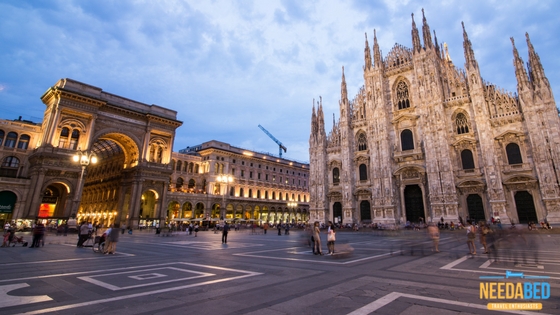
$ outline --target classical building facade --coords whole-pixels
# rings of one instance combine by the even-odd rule
[[[422,30],[418,29],[412,17],[412,49],[398,44],[383,58],[374,32],[373,55],[366,37],[365,48],[364,84],[353,99],[349,100],[343,69],[341,86],[340,117],[328,134],[325,130],[322,101],[313,104],[310,140],[310,220],[340,220],[346,223],[368,222],[397,223],[437,220],[457,221],[459,217],[480,220],[498,218],[504,223],[538,221],[560,222],[560,191],[559,187],[560,151],[560,121],[551,88],[539,58],[527,33],[526,38],[529,54],[527,68],[518,54],[512,37],[514,69],[517,81],[517,93],[511,93],[483,80],[471,43],[463,25],[465,69],[459,69],[453,64],[445,45],[439,45],[423,13]]]
[[[260,223],[264,222],[279,223],[307,223],[309,213],[308,206],[309,201],[308,184],[309,168],[308,164],[285,159],[265,153],[256,152],[239,148],[223,142],[213,140],[173,153],[172,158],[173,174],[170,181],[168,200],[167,218],[188,221],[192,219],[217,221],[222,219]],[[230,178],[226,183],[222,178]]]
[[[106,92],[99,88],[69,79],[62,79],[46,91],[41,98],[46,107],[42,124],[21,120],[0,120],[0,222],[17,221],[21,224],[30,224],[38,218],[54,224],[74,218],[79,222],[85,220],[107,226],[112,223],[124,223],[130,226],[155,225],[175,219],[204,219],[221,218],[294,222],[306,220],[309,196],[307,191],[308,165],[268,155],[236,148],[218,141],[211,141],[192,148],[184,153],[172,152],[176,129],[183,123],[176,119],[177,112],[155,105],[148,105]],[[224,194],[216,180],[227,172],[235,178],[229,185],[230,194]],[[296,205],[286,205],[290,201],[300,202]],[[93,163],[92,157],[97,158],[97,163]]]

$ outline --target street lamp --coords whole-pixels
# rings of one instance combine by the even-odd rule
[[[81,197],[83,176],[86,168],[89,164],[96,164],[98,160],[93,152],[82,151],[78,151],[73,157],[73,161],[80,163],[81,167],[81,172],[76,191],[74,198],[73,217],[77,213],[78,207],[79,197]]]
[[[228,188],[228,184],[233,182],[234,180],[233,176],[229,175],[219,175],[217,178],[217,182],[220,183],[220,187],[223,183],[225,185],[225,189],[223,194],[222,195],[222,200],[223,208],[221,207],[220,215],[222,219],[225,218],[226,205],[225,201],[225,197],[227,193]]]

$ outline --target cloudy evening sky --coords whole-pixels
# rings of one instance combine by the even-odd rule
[[[368,34],[371,46],[374,28],[384,57],[396,43],[411,47],[411,13],[415,14],[416,25],[421,28],[423,7],[432,32],[436,31],[439,43],[447,42],[454,65],[464,69],[461,21],[464,22],[484,79],[512,92],[516,89],[510,37],[514,37],[521,56],[527,62],[525,31],[529,33],[556,96],[560,95],[560,17],[560,1],[493,1],[408,1],[404,0],[304,1],[281,0],[243,1],[212,0],[178,1],[76,0],[22,1],[0,1],[0,119],[15,119],[19,116],[35,122],[41,121],[45,108],[39,97],[60,78],[70,78],[101,88],[105,91],[148,104],[155,104],[176,110],[183,124],[177,131],[173,151],[214,139],[247,149],[278,154],[278,146],[256,126],[260,123],[289,149],[284,157],[308,162],[308,143],[312,102],[322,96],[327,130],[331,129],[333,112],[338,121],[341,69],[344,65],[349,94],[352,99],[363,83],[364,33]]]

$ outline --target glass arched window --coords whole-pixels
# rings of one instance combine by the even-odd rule
[[[0,146],[3,144],[4,140],[4,136],[5,134],[3,130],[0,130]]]
[[[408,108],[410,107],[409,94],[408,87],[406,83],[402,81],[398,83],[396,90],[397,102],[398,110]]]
[[[80,134],[79,130],[75,129],[72,132],[70,142],[70,149],[72,149],[76,150],[78,146],[78,143]]]
[[[264,196],[265,199],[269,199],[269,196],[268,191],[265,191]]]
[[[463,170],[467,170],[474,169],[475,167],[474,162],[473,155],[471,151],[467,149],[461,151],[461,156],[462,168]]]
[[[180,171],[181,170],[182,162],[180,159],[179,161],[177,161],[175,169],[176,171]]]
[[[358,145],[358,151],[362,151],[367,150],[367,141],[366,136],[364,133],[360,133],[358,136],[358,141],[357,139]]]
[[[60,134],[58,147],[61,148],[65,148],[68,141],[68,139],[70,132],[68,128],[64,127],[62,129]]]
[[[249,189],[248,193],[248,197],[251,198],[253,197],[252,190],[253,189]]]
[[[30,140],[30,136],[28,135],[21,135],[19,140],[18,143],[18,149],[27,149],[29,145]]]
[[[367,166],[364,164],[360,164],[359,167],[359,177],[360,181],[368,180],[367,179]]]
[[[245,197],[244,194],[244,189],[242,188],[240,188],[239,196],[241,197]]]
[[[13,132],[9,132],[7,135],[6,140],[4,146],[10,148],[14,148],[16,144],[17,138],[18,137],[17,133]]]
[[[506,151],[509,165],[510,164],[519,164],[523,163],[521,154],[519,146],[515,143],[511,143],[506,146]]]
[[[276,199],[276,195],[275,192],[272,192],[272,200],[275,200]]]
[[[195,187],[195,181],[194,179],[190,179],[188,183],[188,188],[191,189]]]
[[[411,130],[407,129],[406,129],[401,132],[401,145],[402,151],[411,150],[415,149],[414,148],[413,134]]]
[[[334,185],[338,185],[340,181],[340,172],[338,168],[334,168],[332,171],[333,179],[333,183]]]
[[[13,156],[8,156],[3,159],[0,168],[0,176],[9,177],[17,177],[17,173],[19,165],[19,159]]]
[[[468,121],[466,116],[462,113],[458,113],[460,114],[457,114],[455,122],[457,133],[457,134],[461,134],[468,133],[469,131]]]
[[[184,183],[184,180],[183,179],[179,177],[176,182],[176,189],[181,189]]]
[[[230,187],[230,191],[229,195],[232,196],[234,196],[234,189],[235,191],[234,187]]]
[[[261,198],[261,195],[260,190],[257,190],[256,198],[259,199]]]

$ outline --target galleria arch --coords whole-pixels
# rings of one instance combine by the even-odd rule
[[[41,99],[46,106],[42,137],[29,158],[29,173],[32,185],[28,192],[26,206],[14,217],[33,218],[61,218],[76,217],[78,221],[88,221],[105,225],[116,223],[137,226],[142,216],[148,214],[156,219],[165,218],[165,206],[161,204],[165,198],[169,178],[173,171],[169,165],[176,128],[183,124],[176,119],[177,112],[155,105],[149,105],[104,92],[99,88],[69,79],[62,79],[44,93]],[[79,153],[96,155],[99,163],[84,166],[72,161],[72,157]]]

